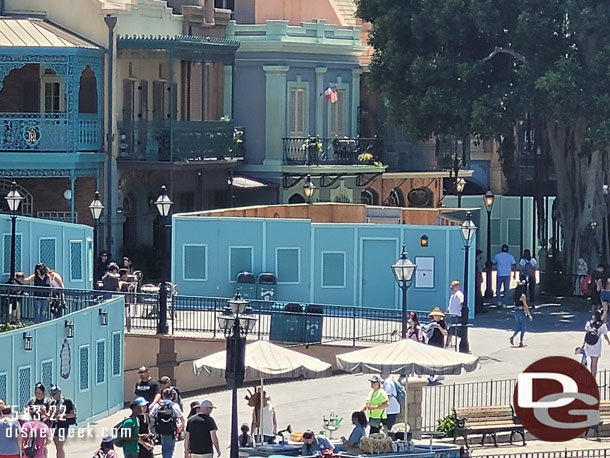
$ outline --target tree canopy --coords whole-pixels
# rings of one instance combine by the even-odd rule
[[[610,142],[610,2],[585,0],[405,0],[357,0],[359,17],[373,25],[369,40],[375,51],[371,64],[372,85],[387,99],[391,119],[404,125],[414,140],[423,140],[435,135],[451,135],[460,138],[494,138],[500,142],[502,158],[510,163],[518,150],[519,128],[528,117],[535,127],[537,148],[548,151],[553,160],[558,186],[559,216],[565,242],[564,257],[566,270],[573,270],[579,256],[591,264],[607,258],[608,246],[607,214],[602,188],[608,177],[608,153]]]

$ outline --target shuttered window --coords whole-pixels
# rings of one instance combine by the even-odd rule
[[[346,136],[345,110],[346,94],[346,90],[337,90],[337,102],[336,102],[330,106],[331,113],[330,128],[330,133],[332,137],[336,136],[341,137]]]
[[[302,88],[290,88],[289,113],[289,137],[305,137],[305,107],[306,89]]]

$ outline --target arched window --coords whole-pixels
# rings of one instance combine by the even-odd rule
[[[379,203],[379,197],[376,191],[372,189],[368,188],[370,189],[366,189],[361,192],[361,203],[368,205],[378,205]]]
[[[304,203],[306,202],[304,197],[301,195],[297,193],[295,193],[289,198],[288,203],[291,204],[297,204]]]
[[[404,201],[401,190],[400,189],[394,188],[390,193],[387,200],[387,204],[388,206],[399,207],[403,207],[404,205]]]
[[[17,185],[17,189],[20,194],[24,198],[19,206],[18,213],[22,215],[29,216],[33,216],[33,198],[30,192],[18,184]],[[4,213],[9,213],[9,208],[7,202],[5,199],[11,189],[12,185],[12,180],[0,179],[0,210]]]

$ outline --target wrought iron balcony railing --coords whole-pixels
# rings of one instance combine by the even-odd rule
[[[220,121],[180,121],[158,120],[156,121],[119,121],[120,143],[119,160],[168,161],[183,161],[210,158],[233,157],[243,157],[243,141],[237,142],[238,136],[232,122]],[[239,138],[243,140],[243,129],[242,134]]]
[[[79,151],[88,152],[99,151],[101,146],[100,124],[98,114],[78,114],[76,127],[72,116],[66,112],[59,113],[0,113],[0,151],[9,152],[75,152]]]
[[[285,165],[368,165],[382,160],[383,145],[379,138],[327,138],[305,137],[303,138],[283,138],[283,161]]]

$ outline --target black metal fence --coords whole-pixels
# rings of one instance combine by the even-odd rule
[[[509,405],[513,404],[513,393],[517,379],[504,379],[465,383],[430,386],[424,386],[422,397],[422,430],[427,431],[435,430],[440,420],[451,414],[453,408]],[[601,400],[610,400],[610,369],[597,372],[597,379]]]
[[[307,144],[313,140],[307,137],[296,138],[283,138],[283,146],[284,164],[289,165],[317,165],[321,164],[344,165],[372,164],[375,160],[382,160],[382,143],[380,139],[376,138],[362,138],[358,137],[352,138],[318,138],[318,146]]]

